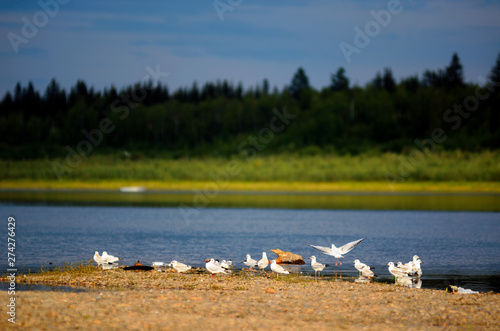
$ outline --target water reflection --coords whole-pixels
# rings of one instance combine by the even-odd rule
[[[404,276],[406,277],[397,277],[395,281],[395,284],[401,286],[403,286],[411,288],[421,288],[422,286],[422,281],[420,278],[416,278],[408,277]]]
[[[494,211],[500,211],[500,194],[492,194],[431,193],[419,192],[380,192],[376,193],[356,192],[259,192],[223,191],[210,199],[208,207],[241,207],[264,208],[325,209],[418,210]],[[182,204],[192,206],[197,197],[194,191],[149,191],[134,193],[124,193],[117,190],[103,190],[99,191],[85,190],[0,190],[0,201],[19,203],[28,203],[90,205],[155,206],[178,206]]]
[[[92,290],[92,289],[80,287],[66,286],[54,285],[34,284],[16,283],[15,291],[47,291],[70,292],[88,292]],[[9,287],[9,282],[0,282],[0,291],[8,291]]]

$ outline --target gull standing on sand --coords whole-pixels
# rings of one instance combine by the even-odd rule
[[[213,258],[205,260],[206,264],[206,268],[212,275],[214,274],[223,273],[221,274],[226,274],[229,272],[225,270],[227,269],[222,268],[221,266],[216,264],[214,259]]]
[[[174,268],[178,273],[182,273],[187,271],[191,269],[191,266],[178,262],[175,260],[174,260],[168,265]]]
[[[255,260],[251,258],[250,254],[246,254],[246,261],[241,262],[247,266],[247,267],[252,268],[257,266],[258,262]]]
[[[102,254],[102,258],[106,260],[109,263],[113,263],[119,261],[119,258],[116,257],[108,254],[107,253],[105,250]]]
[[[281,266],[277,264],[276,260],[277,259],[269,261],[271,262],[271,270],[275,272],[276,272],[277,277],[277,279],[279,274],[289,274],[289,271],[286,270]]]
[[[420,258],[416,255],[414,255],[412,263],[413,267],[411,271],[412,275],[418,277],[418,278],[421,277],[422,273],[421,267],[420,264],[423,263]]]
[[[266,252],[263,252],[262,259],[259,260],[257,266],[258,264],[259,269],[260,269],[265,272],[265,268],[267,267],[269,263]]]
[[[409,262],[405,264],[401,263],[403,262],[398,262],[396,265],[397,268],[406,273],[411,273],[414,267],[413,265],[413,261],[409,261],[411,262]]]
[[[328,247],[317,246],[309,244],[308,245],[320,251],[325,254],[336,257],[335,258],[335,266],[337,266],[337,260],[339,260],[340,261],[340,265],[342,265],[341,258],[343,258],[343,255],[348,253],[349,252],[365,238],[363,238],[346,244],[338,248],[332,243],[331,247],[332,248]]]
[[[321,271],[325,268],[329,266],[330,265],[320,263],[316,261],[316,257],[314,256],[312,256],[310,257],[311,261],[311,266],[315,272],[315,279],[317,276],[317,272],[319,275]]]
[[[222,262],[220,264],[221,267],[228,270],[232,268],[232,262],[231,260],[225,261],[227,260],[222,260]]]
[[[370,279],[376,277],[378,277],[372,272],[374,271],[371,271],[369,266],[366,266],[362,268],[361,272],[362,276],[368,279]]]
[[[358,271],[360,275],[362,274],[362,270],[365,268],[368,268],[368,270],[372,269],[371,267],[363,263],[361,263],[359,259],[357,259],[353,261],[355,267]],[[368,272],[367,274],[369,274]]]
[[[396,267],[393,262],[389,262],[387,265],[389,266],[388,269],[391,274],[397,278],[406,277],[408,277],[408,273]]]
[[[94,258],[93,256],[94,261],[98,264],[98,266],[100,265],[107,264],[107,262],[104,258],[99,255],[98,251],[95,251]]]

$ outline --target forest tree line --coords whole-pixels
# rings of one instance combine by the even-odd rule
[[[170,91],[166,85],[150,82],[131,85],[118,91],[114,86],[97,92],[83,81],[78,81],[67,93],[53,78],[42,95],[35,90],[31,82],[26,86],[16,85],[13,93],[7,92],[0,103],[0,158],[22,159],[63,156],[84,140],[90,141],[103,153],[126,150],[145,154],[177,157],[189,155],[230,155],[238,153],[238,144],[268,127],[276,111],[294,115],[285,130],[273,135],[271,141],[266,141],[266,152],[288,152],[358,154],[369,150],[402,152],[415,147],[415,139],[425,139],[431,137],[436,128],[442,129],[448,139],[440,147],[446,149],[479,150],[500,148],[500,54],[482,84],[464,82],[463,67],[457,54],[453,54],[449,65],[437,71],[426,70],[420,78],[416,75],[396,81],[390,68],[385,68],[363,87],[352,86],[343,67],[331,75],[331,85],[318,90],[311,87],[306,72],[301,68],[293,75],[290,84],[281,90],[271,90],[267,79],[257,86],[246,89],[227,81],[208,82],[199,88],[196,82],[191,86]]]

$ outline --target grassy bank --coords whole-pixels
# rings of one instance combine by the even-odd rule
[[[459,182],[451,181],[433,182],[429,181],[415,182],[393,183],[386,181],[347,181],[345,182],[232,182],[222,183],[218,186],[221,191],[264,192],[294,192],[303,193],[314,192],[318,193],[325,192],[374,192],[416,192],[489,193],[500,193],[500,182]],[[122,187],[137,186],[143,187],[148,190],[160,190],[185,192],[202,191],[207,188],[211,188],[214,182],[204,181],[130,181],[123,180],[87,181],[27,180],[5,180],[0,182],[0,189],[27,190],[117,190]]]
[[[139,185],[152,189],[162,189],[183,190],[203,187],[208,183],[218,182],[221,188],[234,190],[321,191],[384,191],[391,190],[414,191],[428,190],[475,191],[498,191],[500,180],[500,151],[474,153],[455,151],[453,152],[437,152],[429,154],[395,154],[389,153],[372,155],[366,154],[353,156],[323,155],[306,155],[285,154],[250,157],[216,158],[212,157],[200,158],[162,159],[140,157],[131,159],[118,154],[106,155],[93,155],[83,159],[76,165],[71,165],[64,159],[46,159],[23,161],[0,160],[0,185],[5,188],[99,188],[114,189],[122,186]]]

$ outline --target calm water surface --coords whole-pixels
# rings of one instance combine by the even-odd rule
[[[123,259],[121,264],[132,264],[139,259],[146,265],[154,261],[168,262],[174,259],[196,266],[204,266],[204,258],[233,259],[236,268],[245,267],[240,263],[247,253],[258,259],[265,250],[270,258],[276,255],[269,250],[278,248],[302,255],[308,263],[296,272],[311,273],[308,256],[316,255],[320,262],[333,264],[333,259],[306,245],[308,243],[324,246],[334,243],[338,246],[360,238],[367,238],[347,255],[342,266],[328,268],[324,274],[340,273],[344,276],[358,276],[352,262],[356,258],[374,267],[382,282],[390,277],[386,264],[390,261],[410,261],[415,253],[423,260],[422,288],[444,288],[449,284],[456,285],[475,290],[500,292],[500,214],[491,212],[397,211],[373,211],[337,210],[206,208],[186,222],[179,208],[126,207],[32,206],[0,204],[1,215],[6,219],[12,215],[16,220],[16,260],[18,270],[39,270],[43,266],[91,260],[95,250],[118,256]],[[1,237],[7,242],[7,225]],[[7,270],[6,261],[0,261],[1,269]]]

